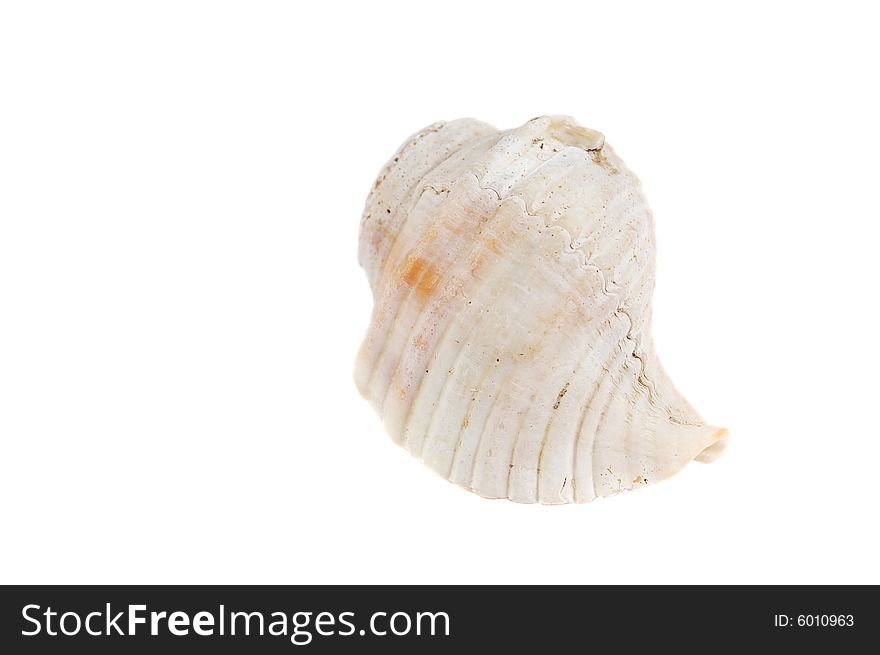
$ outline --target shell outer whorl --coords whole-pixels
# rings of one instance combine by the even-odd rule
[[[563,116],[536,117],[517,129],[502,131],[470,118],[434,124],[410,137],[382,170],[368,196],[361,223],[359,255],[374,295],[373,318],[357,359],[355,377],[358,388],[380,414],[391,437],[447,479],[484,496],[550,504],[587,501],[668,478],[698,456],[705,461],[722,449],[726,432],[705,423],[670,382],[654,352],[650,331],[650,307],[655,271],[654,222],[638,180],[606,142],[603,135]]]

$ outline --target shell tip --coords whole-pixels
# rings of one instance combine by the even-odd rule
[[[696,456],[695,460],[704,463],[711,463],[718,459],[726,448],[728,444],[729,430],[722,428],[719,429],[710,437],[708,445]]]

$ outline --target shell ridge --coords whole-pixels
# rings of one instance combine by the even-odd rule
[[[498,382],[494,396],[483,420],[475,447],[470,476],[473,477],[473,462],[477,458],[482,441],[483,434],[490,420],[493,411],[499,398],[503,397],[508,382],[512,379],[516,372],[514,368],[510,368]],[[447,477],[451,476],[459,450],[463,443],[464,429],[459,430],[457,443],[450,466],[450,471]],[[484,368],[485,373],[481,379],[481,384],[475,388],[482,390],[482,384],[491,374],[493,367],[490,362]],[[503,352],[508,344],[512,342],[513,333],[509,332],[507,336],[497,349],[499,352]],[[493,302],[486,311],[487,314],[497,307],[498,302]],[[470,413],[477,396],[473,396],[469,408]],[[477,324],[469,334],[469,338],[476,332]]]
[[[535,394],[531,395],[529,404],[523,413],[523,419],[517,432],[515,435],[512,446],[510,450],[510,454],[507,489],[508,498],[510,495],[510,475],[517,464],[518,457],[520,456],[520,444],[522,443],[523,433],[522,427],[526,418],[530,416],[534,406]],[[543,387],[546,382],[551,376],[553,371],[549,367],[544,370],[535,387],[539,389]],[[540,477],[540,469],[536,473],[537,477]]]
[[[653,384],[647,385],[648,379],[645,368],[645,363],[640,355],[636,354],[641,344],[632,336],[635,324],[627,309],[624,308],[620,294],[609,290],[608,282],[603,270],[590,262],[581,250],[573,247],[573,241],[571,233],[563,226],[555,224],[548,224],[543,216],[530,212],[524,199],[517,195],[502,195],[499,191],[490,186],[484,186],[480,183],[480,188],[494,193],[500,203],[507,202],[515,203],[524,213],[533,218],[539,219],[548,231],[557,233],[563,238],[566,251],[579,257],[581,268],[588,271],[598,273],[602,282],[603,293],[614,298],[616,302],[615,314],[625,317],[628,324],[627,332],[624,338],[632,343],[632,351],[631,356],[639,362],[641,370],[639,376],[648,390],[656,395]],[[479,178],[476,173],[472,173],[477,179],[479,185]]]
[[[421,183],[439,167],[443,165],[464,149],[485,136],[475,135],[461,143],[458,147],[454,148],[439,162],[432,168],[426,171],[410,188],[399,204],[405,203],[406,207],[404,217],[377,268],[379,278],[373,290],[374,298],[378,297],[393,284],[392,277],[383,283],[382,271],[387,271],[388,262],[395,254],[399,240],[404,231],[404,227],[414,209],[429,190],[437,193],[443,190],[433,185]],[[380,175],[380,179],[387,175],[405,151],[430,134],[438,132],[451,123],[436,123],[418,132],[409,139],[388,162]],[[369,210],[378,188],[374,186],[369,195],[365,206],[361,223],[362,238],[371,216]],[[384,347],[388,343],[385,339],[378,353],[371,357],[372,364],[381,362],[384,355]],[[370,374],[364,386],[368,389],[372,384],[372,380],[379,367],[370,365]],[[394,319],[406,302],[402,302],[395,309]],[[441,209],[446,202],[442,202],[434,211]],[[371,329],[368,339],[374,336]],[[398,206],[398,212],[403,208]]]
[[[434,414],[444,394],[446,387],[449,383],[452,376],[448,374],[437,393],[437,397],[428,416],[418,453],[414,453],[421,458],[423,454],[425,445],[433,423]],[[427,377],[423,377],[419,382],[412,399],[407,408],[403,423],[404,434],[402,443],[409,448],[409,429],[411,413],[420,399],[427,382]],[[440,347],[444,345],[449,332],[454,325],[454,321],[450,321],[439,338],[431,360],[431,368],[435,368],[438,354],[444,350]],[[454,371],[463,356],[465,348],[461,347],[458,351],[449,368]],[[477,327],[476,322],[468,333],[467,338],[473,335]]]
[[[503,396],[502,391],[506,388],[508,383],[515,373],[512,369],[499,383],[496,393],[487,409],[485,417],[481,424],[474,448],[474,452],[470,462],[470,469],[467,475],[468,483],[469,488],[474,489],[473,483],[476,467],[483,441],[483,438],[499,400]],[[462,445],[460,440],[456,450],[453,456],[453,468],[458,449]]]
[[[460,249],[449,263],[449,268],[454,270],[457,265],[475,255],[484,252],[487,248],[487,244],[482,244],[475,250]],[[404,443],[409,440],[406,431],[411,411],[419,397],[425,381],[424,377],[419,380],[418,386],[406,410],[403,426],[405,438]],[[415,319],[406,335],[406,343],[410,340],[428,310],[429,304],[424,306]],[[455,320],[451,320],[446,323],[435,347],[432,361],[436,361],[436,354],[441,352],[440,348]],[[389,384],[383,396],[383,406],[397,376],[404,358],[401,354],[389,380]],[[487,225],[497,217],[498,210],[496,206],[485,220]],[[418,455],[422,456],[427,435],[432,422],[430,419]],[[438,405],[449,378],[448,376],[438,393],[437,405]],[[448,276],[443,288],[451,287],[456,278]],[[406,302],[410,302],[414,296],[414,291],[416,284],[408,293]],[[453,362],[457,364],[464,349],[460,349],[459,354]],[[477,324],[475,323],[469,334],[470,336],[476,330]],[[452,186],[458,186],[458,182]]]
[[[385,319],[388,326],[386,337],[382,341],[378,351],[372,359],[372,364],[367,382],[367,387],[372,386],[374,380],[388,351],[389,345],[393,340],[387,337],[394,335],[394,327],[401,312],[409,305],[412,298],[415,294],[415,290],[427,274],[427,270],[421,270],[415,284],[402,294],[394,309],[394,313]],[[381,298],[386,293],[393,297],[395,293],[393,288],[395,283],[394,276],[388,274],[386,283],[377,290],[377,296]],[[378,410],[381,415],[384,404],[384,395],[383,401]],[[425,188],[419,195],[419,199],[429,190]],[[448,196],[438,209],[448,202]]]
[[[440,121],[410,135],[385,164],[380,170],[373,185],[368,193],[361,215],[360,226],[360,235],[362,239],[368,226],[377,220],[371,214],[370,209],[376,198],[380,193],[379,188],[397,166],[401,158],[427,136],[443,129],[448,123]],[[359,249],[359,259],[362,266],[369,271],[364,260],[365,253]],[[384,257],[375,270],[381,271],[384,261]],[[390,252],[393,241],[388,247]],[[370,283],[374,281],[370,275]],[[395,235],[395,240],[399,233]]]
[[[465,415],[467,421],[472,416],[477,397],[485,386],[485,382],[492,375],[492,366],[490,365],[484,367],[478,384],[473,388],[467,410]],[[447,479],[451,478],[453,470],[455,466],[456,458],[461,447],[465,434],[465,428],[463,423],[459,428],[456,438],[456,444],[453,450],[446,476]],[[494,398],[492,399],[490,407],[494,407],[497,400],[500,394],[496,393]]]
[[[625,352],[621,347],[620,342],[616,342],[615,347],[611,348],[602,358],[595,363],[596,377],[592,382],[588,397],[582,409],[577,429],[574,433],[574,452],[572,458],[572,470],[571,477],[574,483],[579,479],[578,472],[578,463],[582,457],[578,455],[581,449],[582,443],[586,435],[585,430],[587,418],[593,415],[594,406],[601,393],[605,391],[607,376],[611,370]],[[591,451],[589,457],[589,466],[591,481],[593,477],[592,473],[593,461],[592,446],[595,441],[596,427],[593,427],[590,435],[591,441]],[[601,371],[605,372],[604,376]]]
[[[538,449],[538,474],[536,482],[536,497],[541,503],[541,472],[544,467],[544,459],[545,451],[550,441],[551,430],[559,415],[558,410],[565,396],[571,395],[568,393],[572,379],[582,379],[586,375],[585,364],[590,355],[591,347],[593,342],[588,338],[583,338],[574,360],[571,372],[567,377],[568,381],[558,395],[552,411],[548,418],[547,424]],[[572,450],[576,452],[579,429],[559,436],[560,438],[571,441]],[[575,476],[573,470],[571,475],[566,478],[573,481]],[[612,356],[613,352],[605,357],[605,362]],[[608,323],[608,320],[600,322],[600,326]],[[593,384],[594,389],[598,385]]]
[[[436,399],[432,406],[431,413],[429,414],[418,454],[419,458],[423,460],[424,454],[424,450],[432,432],[437,409],[442,405],[445,398],[447,389],[453,376],[448,375],[438,391]],[[466,344],[463,344],[456,355],[451,367],[453,371],[457,369],[465,352]],[[474,325],[468,333],[468,340],[476,331],[479,323],[475,321]],[[420,384],[418,389],[422,389],[422,384]],[[414,402],[409,406],[412,408]]]
[[[577,474],[578,470],[578,454],[580,447],[584,425],[600,386],[599,384],[593,384],[581,410],[574,435],[574,441],[571,468],[572,492],[574,501],[578,502],[578,493],[577,486],[578,478]]]
[[[394,311],[393,315],[388,319],[389,326],[389,333],[393,333],[394,327],[402,310],[409,306],[418,288],[428,273],[427,269],[422,269],[414,282],[403,294]],[[380,368],[380,364],[384,359],[392,339],[385,338],[374,360],[376,366],[372,367],[368,383],[370,386]],[[392,293],[395,282],[394,276],[388,275],[388,281],[381,290]],[[440,210],[449,200],[448,192],[447,197],[436,210]],[[419,198],[429,191],[428,187],[420,192]],[[379,410],[381,415],[387,389]],[[413,328],[421,316],[421,311],[413,324]],[[392,378],[396,371],[400,362],[392,371]],[[415,202],[412,207],[419,203]],[[438,196],[443,194],[437,193]]]
[[[624,434],[622,441],[628,467],[625,471],[625,479],[629,488],[635,488],[639,483],[646,484],[647,471],[640,460],[636,457],[631,457],[642,451],[634,449],[630,450],[632,441],[641,437],[645,444],[650,444],[653,438],[654,430],[653,426],[664,409],[652,402],[650,394],[643,385],[633,384],[633,390],[636,396],[630,403],[630,407],[627,416],[627,429]],[[642,464],[639,474],[633,478],[633,467],[638,468],[638,464]],[[644,418],[643,425],[638,425],[639,418]]]
[[[432,411],[431,426],[426,430],[425,443],[430,433],[434,423],[433,417],[445,398],[447,386],[452,382],[452,377],[447,377],[438,394],[438,400]],[[490,231],[493,223],[503,220],[503,204],[497,203],[493,213],[486,222],[482,229],[486,231]],[[480,316],[493,314],[499,303],[504,301],[504,297],[500,295],[482,310]],[[480,373],[481,377],[474,387],[479,389],[492,372],[493,366],[489,362]],[[478,318],[470,329],[466,338],[466,343],[473,341],[472,337],[476,334],[483,324],[483,318]],[[491,417],[491,410],[485,417],[474,455],[474,462],[477,458],[482,441],[483,432]],[[516,371],[512,371],[500,381],[496,390],[496,399],[502,395],[506,384]],[[459,427],[456,442],[456,447],[453,452],[450,469],[454,467],[458,448],[462,443],[463,429]],[[475,256],[481,256],[492,248],[486,242],[481,242],[479,248],[469,253]],[[483,282],[487,286],[494,282],[503,270],[499,268],[490,279]],[[461,348],[452,367],[457,369],[457,365],[465,350]],[[482,191],[487,191],[478,185],[479,179],[474,176],[473,183],[475,188]],[[514,334],[510,333],[503,343],[506,347]],[[469,403],[469,412],[475,400],[475,396]],[[494,399],[490,408],[494,408],[495,404]]]
[[[590,465],[592,472],[592,482],[593,498],[597,497],[598,493],[596,482],[597,481],[596,470],[596,448],[608,410],[614,398],[613,392],[617,385],[620,378],[620,371],[625,370],[626,364],[625,356],[619,367],[615,369],[618,373],[617,377],[609,368],[607,374],[607,378],[602,381],[608,383],[605,389],[605,397],[602,409],[599,415],[590,449]]]
[[[510,452],[506,474],[505,495],[510,499],[510,488],[512,472],[515,466],[514,462],[516,451],[516,447],[524,425],[529,413],[528,408],[521,410],[517,424],[517,430],[515,434],[513,445]]]
[[[401,199],[395,211],[402,211],[404,203],[406,208],[402,220],[376,270],[384,270],[388,260],[393,252],[403,232],[403,227],[409,218],[412,211],[428,187],[433,188],[431,184],[423,183],[432,173],[445,164],[470,145],[485,137],[485,135],[472,135],[452,149],[442,159],[424,173],[411,187],[405,197]],[[394,157],[402,157],[403,152],[413,146],[419,141],[430,134],[438,132],[452,123],[434,123],[435,130],[427,129],[417,133],[417,138],[413,139],[406,147],[400,149]],[[362,233],[365,224],[369,219],[369,208],[375,196],[376,188],[375,186],[368,196],[362,215],[361,228]],[[393,157],[387,166],[386,176],[397,164]]]

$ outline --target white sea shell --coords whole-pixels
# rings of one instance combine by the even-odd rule
[[[539,117],[514,130],[502,131],[470,118],[432,125],[409,138],[381,173],[369,195],[361,223],[359,259],[369,278],[375,301],[371,325],[358,357],[355,375],[358,387],[382,418],[391,437],[447,479],[486,497],[545,503],[583,502],[668,478],[694,458],[709,461],[724,448],[726,430],[706,424],[670,382],[655,354],[650,329],[651,299],[655,278],[654,222],[639,183],[598,132],[580,126],[566,116]]]

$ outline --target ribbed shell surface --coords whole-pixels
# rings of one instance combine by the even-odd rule
[[[650,330],[651,298],[655,277],[654,222],[638,181],[599,133],[580,126],[567,116],[540,117],[507,132],[470,118],[431,125],[408,139],[382,171],[368,197],[361,224],[359,257],[374,294],[372,321],[356,362],[356,384],[382,418],[391,437],[447,479],[486,497],[553,504],[586,501],[668,478],[694,458],[709,460],[723,448],[726,431],[705,423],[669,381],[654,353]]]

